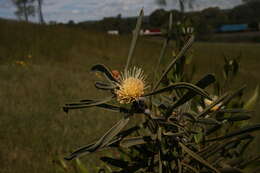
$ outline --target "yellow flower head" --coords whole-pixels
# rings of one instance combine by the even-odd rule
[[[206,99],[204,99],[204,101],[205,105],[209,106],[210,105],[219,98],[217,96],[213,96],[213,101]],[[211,107],[211,111],[216,111],[220,109],[222,105],[222,103],[219,103],[216,105],[212,108]]]
[[[144,96],[144,91],[147,87],[145,84],[145,77],[142,69],[134,67],[134,68],[131,69],[126,71],[120,75],[119,80],[118,87],[115,91],[115,93],[117,96],[117,100],[122,104],[127,104],[139,99],[143,94]]]
[[[15,61],[15,64],[23,66],[26,66],[27,65],[25,61]]]

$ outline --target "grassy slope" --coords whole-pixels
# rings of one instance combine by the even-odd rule
[[[73,149],[95,140],[119,119],[120,115],[96,109],[73,111],[67,115],[63,113],[60,106],[65,102],[81,98],[99,98],[108,94],[94,91],[93,82],[98,76],[89,72],[89,68],[96,63],[103,63],[114,69],[122,69],[126,58],[130,40],[129,36],[108,36],[101,33],[89,32],[73,28],[54,27],[31,25],[6,21],[0,21],[0,99],[1,108],[0,117],[0,162],[1,172],[13,173],[20,172],[40,173],[54,172],[55,168],[52,160],[58,157],[62,157]],[[220,64],[223,52],[228,55],[235,56],[241,52],[243,53],[241,76],[237,81],[237,85],[246,80],[250,90],[255,86],[259,79],[260,66],[258,62],[260,51],[259,44],[222,44],[196,43],[194,47],[196,59],[193,60],[198,66],[199,71],[198,76],[205,72],[216,72],[215,64]],[[135,57],[135,63],[144,67],[146,73],[152,74],[155,60],[159,56],[160,42],[145,39],[141,39],[137,46]],[[95,156],[89,156],[84,158],[90,166],[95,163]],[[23,60],[30,64],[24,67],[13,63],[18,60]],[[33,56],[30,60],[27,55]]]

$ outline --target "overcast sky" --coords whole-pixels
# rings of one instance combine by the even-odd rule
[[[115,16],[120,13],[123,17],[132,16],[136,16],[142,7],[144,7],[145,15],[149,15],[153,11],[158,8],[162,8],[162,7],[155,3],[155,0],[44,0],[43,12],[45,20],[48,21],[52,20],[53,21],[66,22],[70,20],[78,21],[93,20],[98,20],[104,17],[109,16]],[[199,10],[207,7],[214,6],[218,6],[221,8],[230,8],[241,3],[241,0],[196,0],[194,6],[194,10]],[[15,8],[10,1],[12,0],[0,0],[0,17],[5,18],[16,18],[14,15]],[[170,0],[168,6],[163,8],[168,9],[177,8],[179,4],[170,3]]]

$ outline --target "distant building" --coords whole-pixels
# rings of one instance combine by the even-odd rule
[[[249,29],[248,24],[227,24],[229,25],[224,25],[220,26],[217,30],[217,32],[239,32],[248,31]]]
[[[141,30],[140,33],[140,35],[153,36],[157,36],[162,35],[162,33],[160,29],[144,29],[146,30]]]
[[[106,32],[108,33],[106,34],[113,35],[119,35],[119,31],[117,30],[110,30]]]

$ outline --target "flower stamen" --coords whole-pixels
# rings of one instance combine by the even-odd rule
[[[143,94],[144,96],[144,91],[147,87],[145,84],[145,77],[143,73],[142,69],[134,67],[133,69],[128,70],[120,75],[118,87],[119,88],[115,90],[115,94],[117,95],[117,100],[122,104],[128,104],[139,99]]]

